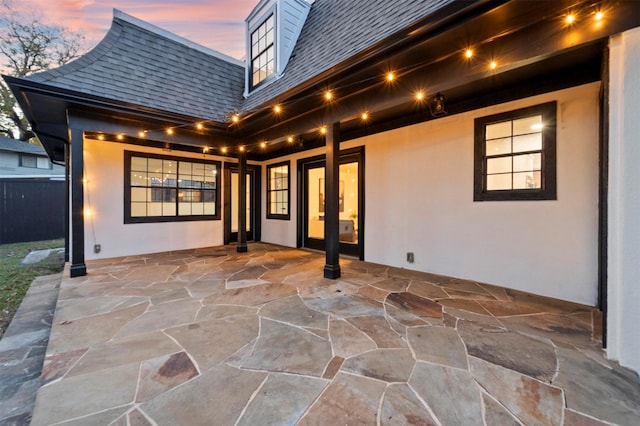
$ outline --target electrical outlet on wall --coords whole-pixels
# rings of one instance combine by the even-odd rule
[[[408,263],[414,263],[414,253],[412,252],[407,252],[406,257]]]
[[[100,253],[101,249],[101,245],[99,244],[95,244],[94,247],[94,253]]]

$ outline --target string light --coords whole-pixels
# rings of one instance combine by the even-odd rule
[[[209,147],[203,147],[203,153],[205,153],[205,154],[209,152]]]
[[[174,135],[176,129],[192,126],[199,130],[205,130],[205,121],[176,125],[164,129],[167,135]],[[605,17],[605,13],[601,10],[594,10],[591,15],[596,23],[596,28],[600,27]],[[561,17],[562,21],[565,25],[571,25],[576,23],[577,19],[575,12],[570,12]],[[398,70],[391,71],[387,70],[384,74],[384,82],[390,83],[396,80]],[[335,100],[335,95],[334,90],[340,89],[335,87],[332,89],[328,89],[323,92],[323,99],[328,102]],[[233,124],[239,123],[242,115],[238,112],[234,112],[227,116]],[[155,132],[162,131],[162,128],[141,130],[136,134],[141,138],[145,138],[149,132]],[[471,47],[467,47],[463,51],[464,58],[469,59],[475,57],[475,52]],[[281,104],[274,104],[270,107],[275,114],[281,114],[286,107]],[[422,101],[426,100],[426,95],[423,90],[419,90],[414,93],[415,101]],[[411,72],[416,70],[418,66],[425,66],[430,63],[425,61],[419,64],[414,64],[406,71]],[[498,66],[497,60],[491,60],[488,65],[489,70],[496,70]],[[126,135],[122,134],[112,134],[108,137],[124,140]],[[368,112],[363,112],[359,117],[364,121],[369,120],[370,116]],[[268,145],[266,141],[255,142],[255,145],[265,149]],[[262,107],[255,110],[243,111],[248,114],[266,110]],[[327,132],[327,127],[323,125],[318,130],[324,136]],[[290,143],[296,142],[294,136],[289,136],[285,139]],[[96,136],[98,140],[105,140],[105,135],[100,133]],[[225,154],[229,151],[227,147],[219,148],[221,153]],[[244,146],[237,146],[240,152],[248,149]],[[210,152],[210,148],[204,147],[203,152]],[[317,96],[317,94],[312,94],[308,96]],[[378,79],[379,84],[383,83]]]
[[[599,12],[596,12],[594,19],[599,22],[600,21],[604,18],[604,13],[601,11],[597,11]]]

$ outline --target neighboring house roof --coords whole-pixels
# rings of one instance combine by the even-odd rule
[[[112,26],[103,40],[92,50],[80,58],[61,67],[25,77],[29,80],[68,90],[137,105],[209,120],[224,121],[226,114],[241,107],[244,84],[244,64],[240,61],[194,43],[130,16],[115,9]]]
[[[47,155],[45,151],[41,146],[32,144],[26,142],[4,137],[0,136],[0,151],[5,151],[38,155],[45,156]]]
[[[313,4],[289,62],[281,78],[254,91],[247,99],[243,106],[243,110],[251,110],[267,102],[280,94],[301,84],[313,77],[323,73],[347,59],[363,51],[400,30],[433,13],[454,0],[369,0],[365,2],[349,0],[316,0]]]

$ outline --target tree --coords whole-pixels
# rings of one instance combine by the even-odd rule
[[[49,24],[36,14],[19,11],[14,0],[2,0],[0,6],[0,62],[3,74],[22,77],[62,65],[78,57],[83,49],[85,40],[83,35],[58,25]],[[11,92],[3,80],[0,86],[0,133],[19,140],[27,141],[35,136]]]

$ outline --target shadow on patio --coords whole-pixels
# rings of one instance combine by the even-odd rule
[[[598,314],[591,308],[483,284],[344,259],[342,280],[333,281],[322,278],[324,255],[264,244],[250,244],[249,253],[237,254],[232,246],[88,262],[88,277],[63,279],[32,424],[115,424],[119,425],[348,424],[564,424],[568,425],[601,424],[595,419],[618,424],[640,424],[640,389],[634,374],[604,359],[593,325],[601,323]]]

